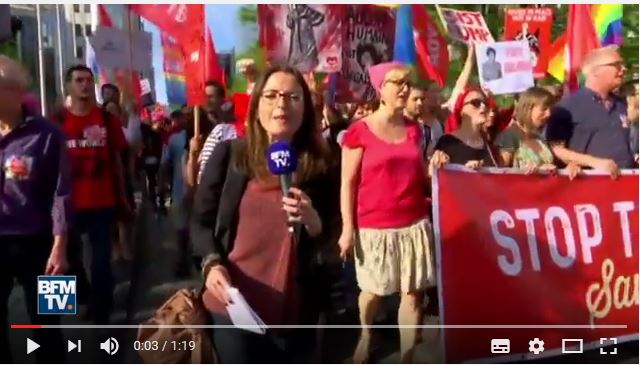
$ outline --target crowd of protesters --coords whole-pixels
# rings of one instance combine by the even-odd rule
[[[558,85],[535,86],[519,94],[508,108],[498,108],[493,94],[469,82],[475,60],[470,46],[466,64],[448,98],[432,83],[417,78],[404,64],[384,63],[369,67],[369,78],[378,98],[364,103],[332,103],[322,85],[289,67],[269,66],[260,75],[252,63],[244,64],[241,71],[248,77],[251,98],[245,122],[234,120],[234,107],[221,84],[212,81],[205,84],[206,103],[197,111],[186,106],[168,114],[150,110],[145,118],[115,85],[105,85],[100,89],[102,105],[96,100],[93,71],[82,65],[66,71],[66,103],[44,119],[26,98],[29,76],[14,61],[0,55],[0,236],[5,254],[0,257],[0,325],[7,326],[7,302],[14,276],[25,289],[28,311],[34,324],[56,324],[59,317],[36,314],[35,277],[42,274],[76,274],[80,304],[87,304],[90,318],[97,324],[108,324],[113,307],[113,259],[133,259],[133,222],[138,210],[134,192],[141,186],[155,214],[168,215],[176,234],[180,255],[176,276],[189,277],[195,269],[202,273],[206,289],[203,298],[215,324],[231,324],[224,308],[230,300],[227,288],[236,286],[266,324],[314,324],[330,306],[335,282],[342,282],[346,291],[356,282],[359,293],[349,293],[347,307],[357,307],[359,322],[363,325],[353,358],[357,364],[370,361],[372,331],[368,326],[377,320],[382,297],[400,293],[399,317],[401,362],[411,362],[415,345],[421,341],[420,328],[426,310],[437,314],[435,249],[431,222],[430,179],[444,164],[456,164],[475,170],[485,167],[512,168],[528,174],[552,174],[565,168],[569,179],[578,178],[583,169],[598,169],[616,178],[621,169],[638,168],[638,80],[625,81],[626,68],[615,46],[592,50],[584,65],[585,84],[579,91],[564,95]],[[214,329],[213,343],[221,362],[289,362],[312,344],[313,333],[303,330],[273,329],[264,336],[237,329]],[[278,179],[267,170],[266,150],[273,141],[288,141],[298,154],[298,168],[293,178],[294,187],[284,196]],[[90,246],[91,258],[88,273],[82,263],[83,247]],[[6,332],[0,333],[0,353],[10,353]],[[194,135],[194,117],[200,113],[200,134]],[[341,262],[354,264],[355,274],[348,274]],[[47,332],[49,343],[61,336]],[[287,227],[297,225],[293,233]]]

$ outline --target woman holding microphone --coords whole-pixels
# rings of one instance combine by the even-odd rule
[[[339,241],[341,255],[345,258],[355,247],[356,276],[361,292],[359,299],[360,321],[363,326],[372,325],[381,297],[401,292],[401,300],[397,322],[402,326],[419,326],[422,315],[421,304],[424,289],[436,278],[432,257],[431,227],[425,202],[426,175],[421,152],[421,130],[416,122],[406,119],[403,115],[409,93],[409,69],[397,63],[385,63],[371,67],[369,71],[371,82],[380,97],[380,105],[376,112],[356,122],[349,127],[343,141],[341,192],[340,196],[343,228]],[[412,362],[418,328],[402,328],[400,332],[401,363]],[[369,362],[371,328],[363,327],[353,359],[356,364]]]
[[[195,194],[191,232],[196,253],[204,257],[202,266],[206,289],[203,298],[206,307],[212,313],[214,325],[231,325],[225,308],[230,303],[229,288],[237,288],[257,315],[269,326],[282,325],[315,324],[320,305],[328,301],[324,286],[314,269],[325,235],[336,229],[329,224],[338,213],[339,172],[332,173],[332,165],[318,130],[310,91],[301,74],[290,67],[273,66],[267,69],[254,88],[249,111],[246,137],[217,145],[205,167]],[[214,345],[221,363],[263,363],[296,361],[298,355],[306,350],[312,330],[272,328],[262,335],[235,328],[213,329]],[[288,143],[297,155],[297,169],[293,175],[293,187],[283,196],[279,179],[268,170],[268,150],[273,142]],[[291,233],[290,225],[297,227]]]

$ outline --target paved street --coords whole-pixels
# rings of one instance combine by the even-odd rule
[[[197,286],[196,271],[193,272],[194,280],[177,280],[174,275],[174,270],[178,256],[173,233],[166,217],[156,218],[144,204],[136,226],[136,236],[142,256],[139,260],[140,264],[132,271],[133,265],[118,264],[116,268],[117,285],[115,295],[116,310],[113,316],[113,324],[127,324],[127,307],[132,307],[132,323],[139,323],[150,316],[156,308],[178,289]],[[134,363],[139,361],[133,347],[136,330],[112,330],[66,329],[63,334],[66,340],[76,341],[82,339],[82,353],[78,354],[73,352],[68,355],[68,362],[77,363],[99,362],[104,363]],[[324,334],[323,361],[331,363],[349,363],[351,354],[357,342],[358,329],[327,329]],[[372,361],[378,363],[397,363],[399,359],[398,349],[399,337],[396,329],[384,329],[375,331]],[[438,330],[425,329],[423,335],[423,343],[419,345],[415,357],[416,363],[436,363],[442,361],[442,355],[439,349],[440,339]],[[26,338],[31,336],[31,330],[13,330],[11,338],[13,350],[14,362],[19,363],[36,361],[33,355],[26,355]],[[28,323],[28,317],[24,309],[22,290],[17,286],[10,299],[10,316],[14,323]],[[638,363],[637,342],[619,347],[620,355],[616,361],[623,363]],[[543,361],[547,362],[595,363],[604,361],[595,350],[581,356],[569,359],[554,358]],[[116,355],[111,356],[99,348],[99,344],[111,336],[115,337],[119,342],[120,349]],[[357,324],[355,316],[330,319],[332,324]],[[79,317],[63,317],[63,324],[90,324]],[[395,306],[394,298],[387,298],[385,306],[391,308]],[[437,324],[437,317],[429,317],[424,324]],[[134,297],[129,297],[132,283],[137,286]],[[390,309],[387,318],[394,318],[396,314]],[[383,324],[394,324],[390,319]],[[132,281],[129,277],[138,278]],[[47,344],[40,344],[45,348]]]

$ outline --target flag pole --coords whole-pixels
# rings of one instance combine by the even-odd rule
[[[44,60],[44,50],[42,40],[42,24],[40,4],[36,4],[37,31],[38,58],[39,82],[40,91],[41,113],[43,116],[47,114],[46,105],[45,75]]]
[[[71,30],[72,34],[72,38],[73,56],[73,61],[72,65],[76,63],[78,58],[77,51],[77,36],[78,36],[75,31],[76,17],[76,13],[72,6],[72,12],[71,19],[73,26]]]
[[[60,93],[61,98],[64,99],[64,66],[65,68],[63,55],[62,34],[62,29],[60,11],[60,4],[55,5],[56,10],[57,30],[58,55],[58,66]]]
[[[133,56],[133,34],[132,29],[131,14],[128,10],[128,6],[126,6],[127,12],[126,10],[127,22],[128,33],[129,49],[129,71],[130,81],[131,85],[129,89],[131,99],[134,104],[136,100],[134,93],[135,88],[136,90],[134,73]]]

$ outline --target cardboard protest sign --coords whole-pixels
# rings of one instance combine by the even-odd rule
[[[514,93],[522,92],[530,87],[534,86],[533,71],[529,46],[526,41],[510,41],[508,42],[500,42],[476,44],[476,55],[480,81],[482,86],[488,88],[494,95]]]
[[[553,12],[552,8],[514,8],[512,9],[507,9],[505,15],[505,28],[504,41],[517,40],[525,40],[529,45],[531,52],[532,64],[534,68],[534,78],[545,78],[548,64],[551,34],[551,28],[553,20]]]
[[[476,43],[495,42],[482,15],[480,12],[458,10],[438,7],[439,13],[450,38],[466,43],[472,41]]]
[[[343,39],[343,65],[342,70],[337,80],[336,101],[341,102],[365,102],[373,100],[378,96],[370,83],[368,72],[369,67],[380,63],[392,61],[394,47],[396,20],[394,9],[371,5],[344,5],[346,9],[344,28],[342,33]]]
[[[116,28],[110,27],[99,26],[89,41],[95,53],[96,61],[101,67],[112,69],[118,69],[133,70],[141,72],[149,72],[152,68],[152,40],[151,33],[141,31],[130,33]]]
[[[343,7],[339,5],[327,5],[281,4],[279,5],[258,5],[258,20],[260,28],[260,40],[262,45],[267,51],[268,60],[277,64],[287,64],[303,72],[338,72],[342,66],[342,31]]]

